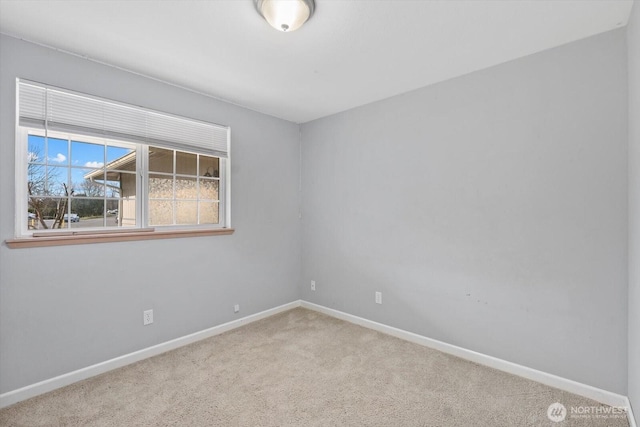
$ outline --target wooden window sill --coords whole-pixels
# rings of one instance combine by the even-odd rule
[[[5,242],[8,247],[14,249],[55,246],[86,244],[131,241],[150,240],[180,238],[189,237],[199,237],[217,235],[228,235],[233,234],[235,230],[232,228],[224,228],[220,229],[202,229],[180,230],[153,231],[151,232],[137,231],[99,234],[99,232],[94,234],[72,235],[64,235],[41,237],[32,237],[11,239],[7,239]]]

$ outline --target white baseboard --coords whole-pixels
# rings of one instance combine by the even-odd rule
[[[629,408],[630,414],[630,407],[628,398],[624,396],[544,372],[470,350],[379,323],[343,312],[305,301],[301,301],[301,306],[343,320],[411,342],[440,351],[486,366],[531,380],[597,401],[606,405]]]
[[[240,327],[245,325],[300,306],[352,323],[474,362],[486,366],[588,398],[607,405],[627,408],[630,427],[637,427],[628,397],[520,365],[393,327],[302,300],[298,300],[286,304],[169,341],[81,369],[8,392],[0,395],[0,409],[15,403],[136,362]]]
[[[62,387],[136,362],[154,356],[237,328],[245,325],[300,306],[301,302],[299,300],[270,309],[194,333],[115,358],[87,367],[5,393],[0,394],[0,409],[13,404]]]

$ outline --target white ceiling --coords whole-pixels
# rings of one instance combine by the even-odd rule
[[[201,92],[268,114],[301,123],[398,94],[626,25],[633,4],[632,0],[469,0],[465,1],[443,0],[420,1],[382,0],[316,0],[316,13],[299,31],[282,33],[272,29],[255,11],[253,0],[128,0],[32,1],[0,0],[0,32],[68,51]]]

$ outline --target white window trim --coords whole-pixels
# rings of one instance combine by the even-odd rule
[[[39,134],[40,130],[19,125],[19,96],[16,96],[15,151],[16,178],[15,187],[15,239],[28,238],[33,238],[34,231],[40,234],[42,230],[28,230],[28,191],[27,187],[28,173],[28,134]],[[118,146],[137,146],[136,163],[136,185],[137,191],[140,195],[140,201],[136,203],[136,212],[141,221],[135,227],[119,228],[117,234],[125,234],[129,231],[136,234],[150,230],[148,223],[149,216],[148,181],[149,174],[148,165],[148,145],[138,142],[130,143],[87,135],[45,130],[42,136],[65,139],[69,138],[86,142],[93,142]],[[226,157],[219,157],[220,173],[218,224],[178,225],[155,226],[164,235],[169,235],[175,230],[178,238],[180,234],[186,235],[192,232],[231,229],[231,175],[229,166],[231,161],[230,142],[231,129],[227,128],[227,150]],[[76,229],[84,235],[94,232],[98,235],[113,229],[110,227]],[[49,235],[69,235],[70,229],[44,230]],[[16,94],[18,85],[21,79],[16,79]],[[136,107],[151,112],[155,112],[141,107]]]

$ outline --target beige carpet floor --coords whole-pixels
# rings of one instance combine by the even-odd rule
[[[569,415],[562,423],[550,422],[546,412],[551,403],[560,402],[568,409],[572,406],[601,406],[596,402],[401,340],[311,311],[298,308],[243,327],[69,386],[0,410],[0,426],[364,426],[547,426],[608,427],[629,426],[625,418],[573,418]]]

